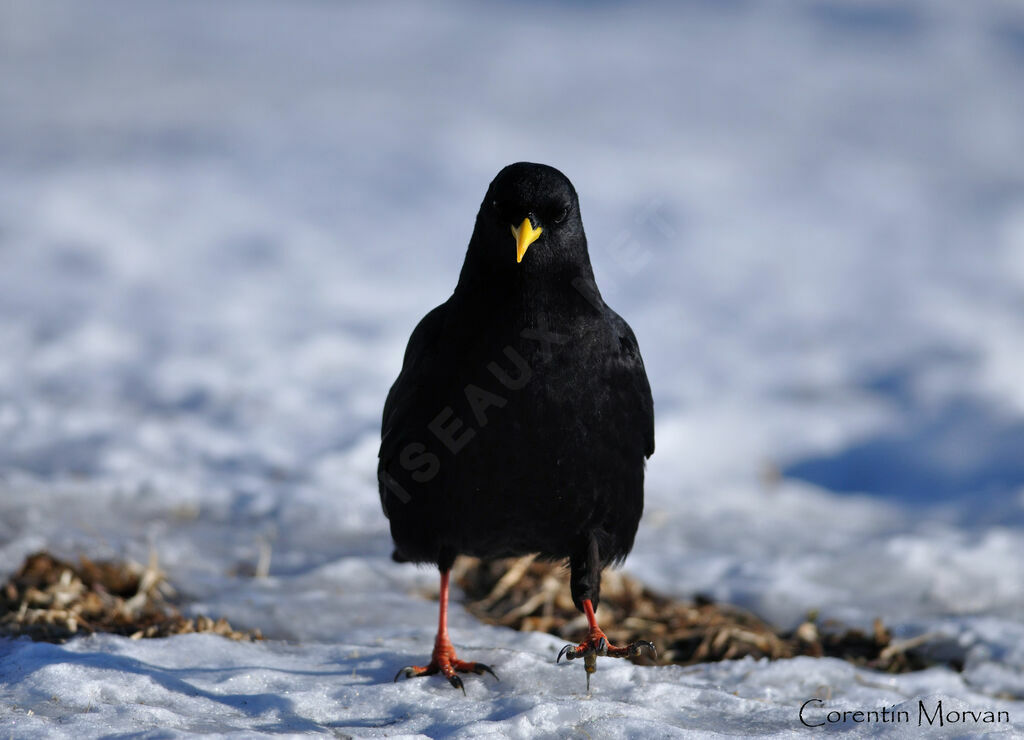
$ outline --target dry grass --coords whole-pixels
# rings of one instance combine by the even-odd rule
[[[660,594],[618,571],[605,571],[598,619],[613,644],[625,644],[638,640],[651,640],[659,650],[657,659],[645,654],[631,659],[640,664],[689,664],[746,657],[777,659],[801,655],[838,657],[861,666],[892,673],[920,670],[930,664],[919,651],[929,636],[896,642],[878,619],[870,633],[820,624],[811,617],[790,633],[781,633],[748,611],[704,599],[691,602],[677,601]],[[108,632],[137,639],[200,632],[214,633],[236,640],[262,639],[258,630],[238,631],[225,620],[183,616],[173,604],[174,592],[154,560],[145,567],[134,563],[94,561],[82,557],[75,565],[42,551],[30,556],[0,590],[0,636],[28,636],[35,640],[62,642],[76,635]],[[467,609],[483,621],[522,630],[544,631],[574,642],[586,635],[587,623],[571,602],[566,568],[530,558],[486,562],[460,557],[452,573],[467,595]]]
[[[189,618],[182,615],[171,602],[174,592],[153,560],[145,567],[134,563],[96,562],[81,557],[77,565],[60,560],[44,551],[30,556],[0,590],[0,636],[27,636],[38,641],[62,642],[76,635],[105,632],[128,636],[134,639],[200,632],[214,633],[236,640],[261,639],[259,631],[237,631],[224,619],[214,620],[204,616]]]
[[[651,640],[659,650],[657,660],[645,654],[631,659],[640,664],[690,664],[746,657],[777,659],[801,655],[837,657],[876,670],[895,673],[923,669],[928,663],[916,651],[925,640],[894,641],[879,619],[871,633],[819,624],[811,617],[791,633],[781,633],[751,613],[732,606],[704,600],[683,603],[660,594],[618,571],[604,572],[598,618],[611,643],[622,645],[638,640]],[[563,566],[527,558],[488,562],[461,557],[452,572],[467,596],[467,609],[484,622],[520,629],[547,632],[575,642],[586,636],[587,623],[571,602],[567,571]]]

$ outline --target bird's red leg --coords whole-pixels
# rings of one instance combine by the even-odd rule
[[[589,627],[588,636],[578,645],[567,645],[560,651],[556,663],[564,656],[570,661],[579,657],[583,657],[587,676],[587,688],[589,692],[590,675],[596,671],[596,659],[597,655],[620,658],[639,655],[644,648],[648,649],[656,656],[655,646],[651,642],[640,640],[623,647],[614,646],[609,643],[606,636],[597,623],[595,612],[590,599],[584,599],[582,603]]]
[[[479,674],[489,673],[497,679],[496,675],[488,665],[482,663],[462,661],[457,658],[455,650],[448,636],[447,619],[449,584],[449,570],[443,570],[441,576],[438,630],[430,663],[425,666],[408,666],[399,670],[395,677],[395,682],[403,673],[407,678],[432,675],[438,673],[443,674],[454,687],[465,690],[463,683],[457,673],[462,672]]]

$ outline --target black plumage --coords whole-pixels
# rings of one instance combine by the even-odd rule
[[[564,651],[570,658],[587,657],[588,684],[597,654],[635,653],[644,642],[623,648],[609,647],[592,616],[598,603],[601,570],[629,554],[643,509],[644,460],[654,452],[653,402],[641,355],[631,327],[604,303],[594,281],[575,188],[560,171],[544,165],[518,162],[503,169],[491,184],[481,206],[454,295],[423,318],[410,337],[401,372],[384,406],[379,466],[381,502],[390,522],[397,560],[436,563],[442,572],[442,615],[431,665],[403,669],[407,676],[442,672],[458,687],[463,686],[455,671],[490,671],[485,665],[459,662],[446,639],[447,572],[458,554],[492,558],[538,553],[544,558],[569,560],[573,601],[591,620],[591,639]]]

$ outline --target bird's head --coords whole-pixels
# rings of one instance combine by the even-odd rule
[[[555,168],[546,165],[521,162],[504,167],[491,183],[481,206],[471,248],[483,253],[475,255],[481,260],[503,270],[534,271],[564,265],[590,265],[576,191],[568,178]]]

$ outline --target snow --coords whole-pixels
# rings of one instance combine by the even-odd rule
[[[1008,711],[1010,723],[926,728],[932,732],[1024,731],[1024,79],[1024,11],[1010,0],[911,2],[498,4],[199,3],[8,1],[0,12],[0,577],[40,547],[70,556],[148,558],[151,549],[197,611],[261,629],[272,639],[247,645],[200,634],[145,642],[99,635],[59,645],[0,640],[0,733],[7,737],[245,735],[613,736],[803,735],[799,706],[817,696],[826,710],[906,708],[912,724],[842,724],[842,731],[917,736],[918,702],[961,711]],[[963,674],[943,668],[882,677],[830,659],[651,668],[602,660],[588,696],[580,665],[553,664],[561,640],[482,625],[454,604],[451,635],[461,655],[492,664],[502,680],[469,678],[466,698],[439,679],[391,683],[396,669],[427,656],[435,623],[436,573],[394,563],[374,481],[380,409],[414,322],[452,290],[483,189],[502,165],[523,159],[558,165],[578,187],[599,285],[639,337],[656,397],[658,450],[648,466],[647,509],[627,571],[680,598],[702,593],[743,605],[786,627],[811,610],[861,626],[881,615],[897,635],[936,633],[935,652],[964,662]],[[232,576],[271,548],[269,578]]]

